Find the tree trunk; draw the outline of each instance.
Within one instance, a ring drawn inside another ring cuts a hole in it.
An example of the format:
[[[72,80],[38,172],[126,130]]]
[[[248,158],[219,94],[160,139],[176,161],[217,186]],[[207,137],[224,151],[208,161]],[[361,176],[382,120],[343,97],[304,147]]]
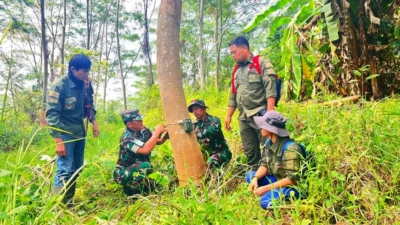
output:
[[[219,81],[218,83],[219,75],[219,62],[220,58],[219,37],[218,30],[219,32],[219,23],[218,25],[219,17],[219,0],[216,0],[215,14],[214,17],[214,43],[216,52],[215,59],[215,77],[214,79],[215,83],[215,87],[218,91]]]
[[[106,23],[105,27],[106,39],[105,43],[106,47],[105,46],[106,52],[106,60],[107,62],[105,72],[104,85],[103,102],[103,110],[105,113],[106,107],[106,98],[107,88],[108,80],[107,82],[108,76],[108,67],[109,63],[108,58],[108,51],[107,53],[108,45],[108,37],[107,39],[108,31],[108,23]]]
[[[60,75],[63,76],[65,72],[65,67],[64,63],[65,57],[65,45],[66,27],[66,20],[67,16],[66,12],[67,4],[67,0],[64,0],[63,12],[63,16],[62,35],[61,52],[61,71]]]
[[[117,0],[117,12],[116,25],[117,43],[117,47],[119,66],[119,70],[121,79],[123,96],[124,104],[124,109],[127,110],[127,106],[126,91],[125,82],[125,78],[123,74],[122,61],[121,62],[120,44],[120,40],[118,24],[119,24],[119,14],[120,0]]]
[[[47,100],[47,96],[48,76],[48,53],[46,35],[45,11],[45,0],[41,0],[40,4],[41,16],[41,27],[42,35],[41,33],[42,43],[42,52],[43,62],[42,67],[43,75],[42,104],[41,120],[41,124],[44,125],[45,123],[44,113],[46,109]]]
[[[152,64],[150,51],[151,51],[149,43],[149,28],[147,12],[148,12],[148,0],[143,0],[144,6],[144,25],[145,29],[144,40],[144,52],[147,58],[147,61],[149,69],[149,73],[148,84],[150,88],[154,83],[154,78],[152,68]]]
[[[382,96],[380,88],[379,87],[378,80],[376,77],[371,79],[372,92],[374,99],[378,99]],[[378,65],[378,60],[374,55],[371,60],[370,58],[370,71],[369,71],[371,75],[374,74],[378,74],[379,72]]]
[[[204,0],[200,0],[199,19],[199,25],[198,30],[199,28],[199,69],[200,79],[201,81],[200,86],[201,90],[203,90],[205,86],[205,77],[204,60],[203,43],[203,39],[202,35],[203,31],[203,18]]]
[[[181,16],[182,4],[182,0],[162,0],[159,11],[157,34],[157,56],[160,90],[164,113],[167,123],[175,123],[186,118],[190,118],[183,89],[180,65],[180,40],[179,40]],[[185,185],[191,177],[195,183],[199,183],[206,169],[206,167],[194,132],[185,133],[182,126],[170,126],[168,129],[172,146],[174,159],[180,185]]]
[[[87,24],[87,44],[86,49],[90,50],[90,42],[91,28],[90,21],[91,23],[90,18],[90,9],[89,11],[90,4],[90,0],[87,0],[86,16],[87,22],[86,20]]]

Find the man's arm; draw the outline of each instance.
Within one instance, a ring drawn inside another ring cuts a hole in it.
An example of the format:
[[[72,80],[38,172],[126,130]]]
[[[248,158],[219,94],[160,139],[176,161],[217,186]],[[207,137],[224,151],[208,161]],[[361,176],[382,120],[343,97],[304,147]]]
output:
[[[254,191],[258,196],[262,196],[267,192],[273,189],[280,188],[287,186],[296,184],[296,182],[288,178],[283,178],[271,184],[263,186],[258,188]]]
[[[66,155],[66,151],[65,146],[61,138],[61,132],[59,131],[60,127],[60,115],[62,107],[62,99],[61,92],[62,92],[60,87],[56,85],[52,85],[50,88],[47,99],[46,116],[47,125],[57,129],[50,129],[49,131],[51,136],[53,137],[56,144],[56,153],[61,157],[67,156]]]
[[[276,88],[276,74],[273,67],[272,63],[267,59],[261,59],[260,65],[262,70],[262,78],[265,90],[267,103],[267,111],[274,110],[275,108],[275,103],[277,95]]]
[[[153,134],[149,140],[141,147],[140,146],[137,150],[137,153],[140,154],[146,155],[150,154],[152,150],[153,150],[159,139],[160,134],[162,134],[165,130],[165,129],[164,125],[158,125],[155,129],[154,133]]]
[[[221,129],[221,122],[219,118],[215,117],[214,116],[213,122],[212,120],[211,124],[202,135],[202,138],[206,138],[211,139],[216,136]]]
[[[278,188],[296,184],[296,182],[300,180],[300,164],[303,159],[302,159],[301,155],[301,151],[300,147],[296,144],[291,144],[285,152],[282,158],[283,168],[284,169],[286,173],[286,177],[273,183],[272,184],[261,187],[256,190],[255,191],[256,194],[260,196],[264,195],[265,193],[273,189]]]
[[[256,173],[253,177],[249,185],[248,190],[250,191],[254,191],[258,189],[258,180],[267,175],[268,171],[267,167],[263,166],[260,166],[256,172]]]
[[[233,106],[229,106],[228,109],[226,118],[225,123],[225,129],[229,131],[231,130],[231,129],[230,125],[232,116],[234,113],[236,109],[237,108]]]

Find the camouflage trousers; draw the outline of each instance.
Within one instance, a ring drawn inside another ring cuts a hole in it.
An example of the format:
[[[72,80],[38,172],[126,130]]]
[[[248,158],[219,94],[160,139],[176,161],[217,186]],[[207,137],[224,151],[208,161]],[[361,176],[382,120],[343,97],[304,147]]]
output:
[[[153,172],[151,166],[150,162],[138,162],[130,166],[123,168],[117,168],[114,172],[114,179],[117,183],[121,184],[124,188],[124,192],[129,196],[136,194],[141,194],[141,193],[150,191],[155,187],[153,180],[149,179],[147,176]]]
[[[215,151],[211,151],[211,155],[208,151],[207,154],[207,158],[208,156],[207,163],[211,164],[216,167],[220,167],[224,164],[228,163],[231,159],[232,158],[232,154],[229,150],[225,149],[226,150]]]

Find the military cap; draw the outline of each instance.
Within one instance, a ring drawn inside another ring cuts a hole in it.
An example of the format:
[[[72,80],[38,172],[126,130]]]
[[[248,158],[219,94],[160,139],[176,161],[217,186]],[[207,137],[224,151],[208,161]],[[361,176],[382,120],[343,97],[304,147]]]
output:
[[[191,112],[192,114],[193,110],[192,107],[196,105],[204,108],[208,108],[205,104],[204,100],[196,99],[194,101],[193,99],[188,107],[189,112]]]
[[[141,120],[142,120],[143,116],[140,114],[138,109],[129,109],[131,110],[126,110],[121,113],[121,117],[124,122],[128,122],[134,120],[138,121]]]

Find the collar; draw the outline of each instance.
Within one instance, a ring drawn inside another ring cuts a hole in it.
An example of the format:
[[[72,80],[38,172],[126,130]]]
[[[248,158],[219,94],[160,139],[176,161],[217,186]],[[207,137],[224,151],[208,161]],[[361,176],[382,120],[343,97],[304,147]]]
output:
[[[68,73],[69,83],[70,87],[72,88],[76,86],[80,87],[84,86],[84,81],[82,81],[74,77],[74,74],[73,76],[72,72],[69,71]]]
[[[203,120],[197,120],[202,122],[204,122],[202,123],[209,121],[210,117],[210,116],[207,112],[206,115]]]
[[[272,144],[269,149],[273,152],[276,153],[280,148],[282,144],[285,140],[290,139],[290,137],[279,137],[279,135],[275,143]]]
[[[126,131],[127,131],[133,134],[139,135],[140,134],[140,130],[139,132],[135,132],[135,131],[127,127],[126,126]]]
[[[251,52],[250,58],[245,62],[241,64],[238,65],[243,66],[247,66],[247,65],[252,63],[252,60],[254,56]]]

